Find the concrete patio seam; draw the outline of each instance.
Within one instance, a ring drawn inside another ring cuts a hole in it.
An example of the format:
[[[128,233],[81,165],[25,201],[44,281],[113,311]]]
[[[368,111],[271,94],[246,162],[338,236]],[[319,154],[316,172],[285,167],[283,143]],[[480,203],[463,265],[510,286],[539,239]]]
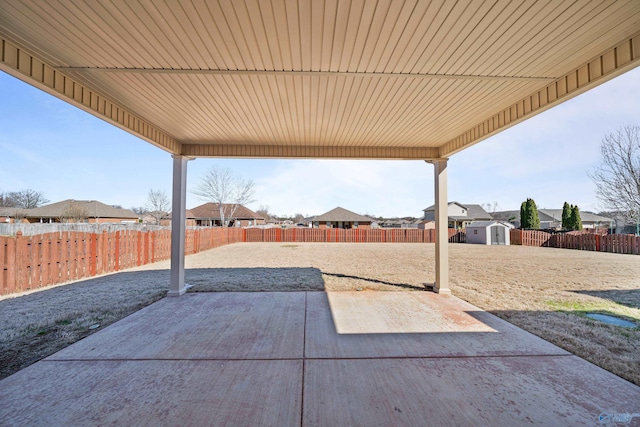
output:
[[[325,360],[386,360],[419,359],[471,359],[494,358],[544,357],[579,357],[571,353],[566,354],[520,354],[498,355],[447,356],[389,356],[377,357],[373,356],[353,357],[315,357],[293,358],[136,358],[132,359],[126,358],[87,358],[65,359],[49,359],[41,360],[41,362],[134,362],[157,361],[238,361],[303,361],[308,360],[312,361]]]
[[[303,333],[302,364],[301,387],[301,398],[300,403],[301,407],[300,416],[300,426],[304,426],[304,399],[305,381],[306,363],[305,365],[306,357],[306,338],[307,324],[308,304],[307,306],[308,298],[308,292],[305,292],[304,305],[304,320]]]

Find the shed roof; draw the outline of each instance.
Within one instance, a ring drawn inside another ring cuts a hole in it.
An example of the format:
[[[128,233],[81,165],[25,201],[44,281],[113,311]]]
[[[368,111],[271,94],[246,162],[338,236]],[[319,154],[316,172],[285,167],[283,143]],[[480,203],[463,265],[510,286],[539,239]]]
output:
[[[371,223],[373,219],[353,212],[340,207],[336,207],[336,208],[316,217],[312,218],[312,221],[325,222],[348,222]]]
[[[467,225],[467,228],[484,228],[492,226],[497,225],[503,226],[507,228],[514,228],[512,224],[506,223],[499,221],[474,221]]]
[[[289,157],[433,159],[444,158],[640,64],[640,2],[636,0],[551,2],[525,1],[417,1],[413,0],[351,1],[306,0],[296,1],[268,0],[169,1],[74,0],[0,0],[0,68],[174,154],[202,157]]]

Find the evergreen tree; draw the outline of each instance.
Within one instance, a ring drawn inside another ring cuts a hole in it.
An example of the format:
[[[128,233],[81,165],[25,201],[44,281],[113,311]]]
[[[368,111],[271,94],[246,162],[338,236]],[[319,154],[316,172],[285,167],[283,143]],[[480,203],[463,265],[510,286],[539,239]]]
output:
[[[527,199],[527,213],[529,220],[529,228],[534,229],[540,229],[540,222],[536,204],[533,199]]]
[[[562,228],[565,229],[571,229],[570,219],[572,211],[572,207],[566,202],[564,202],[562,213]]]
[[[526,201],[522,202],[520,210],[520,228],[524,229],[529,228],[528,225],[528,221],[526,205]]]
[[[570,220],[572,229],[575,230],[582,230],[582,227],[583,228],[581,219],[578,206],[576,205],[577,206],[572,206],[571,211]]]
[[[520,216],[521,218],[521,229],[540,229],[540,223],[537,208],[534,200],[529,197],[526,201],[521,204]]]

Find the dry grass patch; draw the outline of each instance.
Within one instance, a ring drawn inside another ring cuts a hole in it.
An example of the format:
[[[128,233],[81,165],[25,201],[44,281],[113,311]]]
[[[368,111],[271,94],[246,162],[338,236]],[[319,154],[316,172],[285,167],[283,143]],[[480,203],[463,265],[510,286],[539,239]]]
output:
[[[0,300],[0,379],[38,361],[160,299],[167,293],[168,272],[149,272],[141,273],[125,272],[99,277],[24,295],[13,298],[4,298]]]

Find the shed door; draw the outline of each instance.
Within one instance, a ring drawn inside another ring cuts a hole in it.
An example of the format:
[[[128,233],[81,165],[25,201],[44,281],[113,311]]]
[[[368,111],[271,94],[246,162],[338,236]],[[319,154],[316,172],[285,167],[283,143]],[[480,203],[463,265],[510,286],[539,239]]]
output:
[[[505,245],[506,243],[505,231],[505,227],[497,226],[499,225],[495,225],[490,227],[491,233],[491,244],[494,245]]]

